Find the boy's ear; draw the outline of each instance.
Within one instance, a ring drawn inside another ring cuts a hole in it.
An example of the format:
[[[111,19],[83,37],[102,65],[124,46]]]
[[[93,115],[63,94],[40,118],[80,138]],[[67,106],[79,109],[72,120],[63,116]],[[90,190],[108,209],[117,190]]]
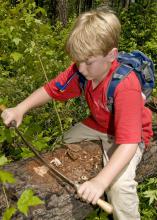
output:
[[[117,48],[113,48],[108,54],[107,56],[108,62],[112,62],[117,58],[118,54],[118,49]]]

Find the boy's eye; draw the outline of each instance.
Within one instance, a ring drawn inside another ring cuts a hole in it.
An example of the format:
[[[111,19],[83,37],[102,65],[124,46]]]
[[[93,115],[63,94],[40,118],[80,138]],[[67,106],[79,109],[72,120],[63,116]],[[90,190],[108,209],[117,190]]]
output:
[[[82,63],[85,63],[86,65],[90,65],[94,63],[96,61],[91,60],[93,61],[86,60],[88,61],[83,61],[77,62],[79,61],[75,62],[77,67],[80,67],[78,66]]]
[[[86,65],[90,65],[95,61],[86,61]]]
[[[91,62],[86,62],[86,65],[91,65],[93,63]]]

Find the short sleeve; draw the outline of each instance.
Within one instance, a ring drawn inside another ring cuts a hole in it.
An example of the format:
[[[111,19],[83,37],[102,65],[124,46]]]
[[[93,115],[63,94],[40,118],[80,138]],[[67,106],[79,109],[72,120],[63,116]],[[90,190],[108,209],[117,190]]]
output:
[[[77,70],[77,68],[75,64],[72,64],[68,69],[63,72],[60,73],[57,77],[53,79],[48,83],[44,85],[44,88],[49,95],[54,99],[56,100],[65,101],[69,99],[77,97],[81,95],[81,92],[79,84],[78,76],[76,75],[70,82],[67,86],[65,90],[64,91],[60,91],[58,87],[57,88],[56,83],[61,83],[59,84],[64,85],[68,80]]]

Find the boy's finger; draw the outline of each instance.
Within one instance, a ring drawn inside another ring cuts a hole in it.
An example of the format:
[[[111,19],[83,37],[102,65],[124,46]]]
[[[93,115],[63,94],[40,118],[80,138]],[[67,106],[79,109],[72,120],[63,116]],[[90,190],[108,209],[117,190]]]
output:
[[[85,199],[87,194],[88,194],[88,190],[85,185],[86,184],[82,184],[79,188],[77,192],[79,196],[80,197],[84,199]]]
[[[4,124],[8,127],[10,123],[10,121],[8,120],[4,120]]]
[[[97,194],[93,197],[92,202],[93,203],[91,204],[96,205],[99,198]]]
[[[6,115],[6,112],[4,110],[1,114],[2,119],[4,119]]]
[[[88,203],[92,203],[93,205],[93,200],[95,196],[93,193],[90,193],[88,196],[87,201]]]

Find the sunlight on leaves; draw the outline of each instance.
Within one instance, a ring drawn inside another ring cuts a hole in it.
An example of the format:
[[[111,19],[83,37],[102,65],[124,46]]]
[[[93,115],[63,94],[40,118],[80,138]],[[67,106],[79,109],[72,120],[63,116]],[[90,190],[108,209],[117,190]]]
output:
[[[6,157],[4,155],[0,157],[0,166],[2,166],[6,164],[7,164],[8,161]]]
[[[28,214],[28,213],[29,206],[34,206],[39,205],[44,203],[43,201],[38,198],[39,197],[32,195],[34,194],[32,190],[30,189],[26,189],[22,194],[17,203],[18,208],[21,212],[27,216]]]
[[[7,183],[15,183],[15,178],[14,180],[13,174],[10,173],[6,171],[2,170],[0,170],[0,182],[4,183],[2,184]]]
[[[10,54],[10,57],[14,59],[13,60],[16,62],[19,61],[22,57],[23,55],[22,54],[17,52],[14,52]]]
[[[149,205],[150,205],[155,201],[157,201],[157,189],[153,190],[150,190],[146,191],[142,194],[144,194],[144,197],[149,198]]]
[[[8,207],[4,213],[2,220],[10,220],[13,215],[15,214],[16,210],[16,208],[14,207],[9,207],[9,209]]]

